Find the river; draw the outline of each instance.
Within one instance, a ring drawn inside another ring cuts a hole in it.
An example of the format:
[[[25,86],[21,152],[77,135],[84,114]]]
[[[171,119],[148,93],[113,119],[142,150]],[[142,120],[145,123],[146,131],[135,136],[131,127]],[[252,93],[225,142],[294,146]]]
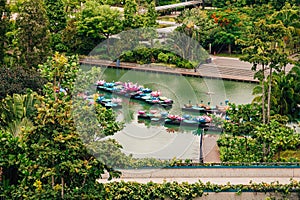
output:
[[[108,81],[130,81],[148,87],[153,90],[157,90],[161,91],[162,95],[174,100],[173,107],[168,111],[172,114],[177,114],[182,115],[181,107],[190,102],[193,104],[203,102],[204,104],[217,105],[223,104],[226,99],[233,103],[240,104],[250,103],[253,98],[252,94],[252,90],[256,85],[252,83],[230,81],[215,79],[207,79],[195,77],[187,77],[175,75],[163,74],[128,70],[107,68],[103,68],[103,73],[101,79]],[[163,159],[171,159],[175,157],[179,159],[188,159],[197,160],[199,157],[199,136],[192,134],[194,128],[174,127],[165,127],[158,124],[154,125],[147,124],[137,121],[137,110],[154,109],[150,105],[142,104],[135,100],[127,100],[128,102],[123,105],[122,109],[116,111],[118,114],[118,120],[125,120],[125,128],[113,136],[123,147],[123,152],[127,154],[132,154],[135,158],[152,157]],[[219,134],[213,133],[206,133],[204,137],[203,148],[205,162],[210,160],[208,156],[214,148]]]

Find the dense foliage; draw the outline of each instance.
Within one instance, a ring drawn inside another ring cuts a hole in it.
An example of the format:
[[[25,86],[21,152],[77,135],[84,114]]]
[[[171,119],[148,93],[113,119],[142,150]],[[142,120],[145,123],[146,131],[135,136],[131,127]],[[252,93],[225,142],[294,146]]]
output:
[[[284,115],[288,117],[290,121],[295,121],[299,118],[300,108],[298,105],[300,104],[299,95],[299,66],[295,65],[286,75],[284,71],[278,72],[274,72],[272,75],[272,80],[271,84],[272,88],[272,95],[270,101],[271,108],[270,111],[271,116],[277,114]],[[252,101],[257,103],[261,102],[263,92],[261,87],[263,86],[259,85],[254,88],[253,92],[256,96]],[[264,87],[268,87],[266,83],[264,83]],[[265,90],[265,96],[268,94]]]
[[[7,97],[0,103],[1,115],[1,143],[1,158],[0,167],[2,172],[1,181],[3,192],[6,197],[26,199],[57,199],[71,196],[78,193],[81,195],[88,193],[94,188],[97,179],[107,170],[112,177],[119,175],[109,167],[98,160],[96,158],[83,142],[77,130],[73,115],[73,104],[71,98],[76,76],[79,70],[78,60],[74,56],[66,57],[57,53],[44,64],[40,66],[42,76],[48,79],[48,83],[44,86],[44,96],[29,93],[22,96],[16,94],[11,97]],[[102,117],[106,112],[97,113],[100,117],[98,123],[104,124],[104,122],[110,131],[98,130],[107,135],[112,135],[115,131],[120,129],[119,123],[115,121],[114,115],[108,112],[106,117]],[[112,129],[111,126],[116,126],[116,129]],[[65,91],[61,91],[63,85]]]
[[[140,64],[161,63],[173,64],[178,67],[182,68],[186,68],[190,69],[194,68],[193,64],[177,55],[175,53],[169,52],[154,48],[148,49],[150,48],[143,47],[145,48],[138,48],[132,51],[125,52],[121,57],[121,61],[130,62],[136,62]]]
[[[298,134],[286,126],[288,120],[298,120],[300,111],[299,60],[291,71],[286,75],[286,65],[291,62],[288,56],[298,50],[300,42],[299,0],[289,1],[213,1],[212,4],[220,9],[209,10],[191,9],[181,13],[177,21],[183,24],[176,30],[190,37],[182,37],[177,32],[171,35],[169,45],[173,51],[163,49],[163,44],[155,45],[157,18],[154,1],[114,0],[91,1],[79,0],[44,1],[38,0],[12,1],[0,0],[0,160],[0,194],[13,199],[116,199],[191,198],[203,195],[204,191],[226,191],[230,189],[241,191],[277,191],[286,193],[294,190],[299,192],[299,183],[293,181],[288,185],[272,184],[228,185],[220,186],[207,183],[185,184],[171,183],[155,184],[121,183],[97,184],[96,180],[107,170],[111,177],[120,175],[112,170],[111,166],[127,167],[156,166],[169,163],[150,159],[138,160],[121,152],[119,144],[112,140],[100,141],[105,137],[113,134],[121,129],[123,125],[115,120],[116,116],[112,111],[85,99],[87,88],[82,85],[73,86],[75,81],[85,83],[89,88],[97,79],[98,70],[93,69],[87,73],[80,72],[77,56],[67,56],[57,53],[49,57],[55,51],[86,55],[101,42],[124,30],[142,27],[140,35],[150,46],[123,52],[121,48],[110,49],[110,40],[106,40],[106,49],[99,53],[121,55],[121,60],[141,63],[160,62],[174,64],[178,67],[191,68],[207,55],[200,52],[198,43],[213,53],[223,52],[244,54],[243,60],[251,62],[261,84],[255,88],[254,94],[258,95],[254,100],[255,104],[237,106],[233,105],[227,114],[230,120],[224,123],[224,133],[218,142],[222,161],[239,162],[262,162],[285,161],[279,156],[282,151],[299,149],[300,140]],[[119,46],[125,45],[136,35],[129,35],[114,39]],[[121,5],[125,3],[124,17],[117,9],[111,9],[108,5]],[[11,17],[11,13],[18,13],[16,19]],[[133,41],[130,47],[137,47],[137,42]],[[157,4],[163,4],[167,1],[157,1]],[[264,69],[269,69],[268,74],[264,74]]]
[[[67,50],[67,49],[66,45],[62,42],[62,31],[66,28],[67,22],[67,14],[64,10],[64,4],[62,0],[46,0],[45,2],[45,6],[47,15],[49,22],[49,27],[51,39],[51,49],[54,51],[58,51],[62,52]]]
[[[282,8],[285,4],[286,3],[290,3],[296,5],[300,5],[300,1],[298,0],[287,1],[285,0],[276,1],[272,0],[261,0],[257,1],[245,0],[223,0],[219,1],[213,1],[212,4],[213,6],[222,8],[223,7],[244,7],[242,6],[257,7],[262,6],[266,4],[268,4],[278,10]]]
[[[234,191],[238,194],[245,192],[253,191],[258,192],[270,192],[281,193],[286,195],[291,192],[299,190],[299,182],[293,180],[288,184],[284,185],[277,182],[267,183],[250,183],[247,185],[233,185],[229,183],[222,185],[213,184],[209,182],[205,183],[201,182],[201,181],[191,184],[184,182],[183,183],[173,182],[156,183],[150,182],[146,184],[142,184],[134,182],[115,182],[104,184],[104,188],[109,192],[105,193],[103,198],[101,195],[100,199],[139,199],[141,196],[144,199],[191,199],[205,195],[206,195],[206,192],[219,192]]]
[[[51,53],[50,44],[49,22],[44,5],[44,2],[40,0],[27,0],[23,2],[22,6],[19,11],[19,14],[16,21],[16,25],[18,30],[17,37],[19,46],[18,47],[20,51],[20,64],[23,64],[27,69],[33,68],[37,68],[38,64],[43,63]]]
[[[288,149],[295,150],[299,148],[300,142],[300,136],[291,128],[286,126],[289,118],[278,115],[272,116],[270,123],[264,124],[260,123],[262,118],[259,106],[250,104],[237,106],[234,104],[230,104],[231,108],[227,113],[229,120],[224,123],[224,132],[218,141],[218,145],[220,149],[220,157],[223,162],[262,162],[283,161],[280,157],[280,152]],[[290,161],[294,161],[292,157]]]
[[[85,7],[82,11],[80,20],[77,24],[79,33],[83,34],[88,37],[96,38],[96,39],[102,36],[106,39],[107,43],[107,54],[109,54],[109,45],[108,40],[111,35],[119,33],[122,29],[121,13],[117,10],[113,9],[106,5],[101,5],[96,2],[88,2]]]
[[[6,33],[8,30],[10,14],[10,13],[7,3],[6,5],[7,1],[5,0],[1,0],[0,3],[0,39],[0,64],[2,64],[4,57],[6,48],[5,45],[7,41],[6,34]]]
[[[295,46],[299,46],[299,22],[295,19],[299,17],[299,5],[295,5],[288,3],[283,5],[281,10],[277,10],[269,4],[262,4],[261,6],[247,7],[249,6],[243,7],[222,6],[221,8],[214,10],[202,10],[198,8],[183,11],[177,18],[177,21],[183,24],[177,30],[183,32],[199,41],[202,46],[207,49],[211,48],[211,53],[218,53],[222,52],[235,53],[240,53],[244,45],[238,42],[238,40],[243,40],[249,38],[249,32],[255,23],[263,19],[273,20],[270,24],[277,25],[283,24],[285,28],[288,28],[293,31],[291,36],[287,35],[283,38],[287,50],[291,48],[292,50]],[[269,37],[275,37],[271,33]]]
[[[3,66],[1,67],[0,68],[0,99],[4,99],[7,95],[20,94],[25,94],[28,88],[29,89],[30,89],[37,92],[41,94],[44,82],[45,83],[46,82],[44,78],[42,78],[38,72],[34,70],[26,70],[22,67],[8,68],[4,66]]]
[[[0,108],[1,115],[0,124],[0,128],[4,131],[10,132],[13,136],[18,136],[22,133],[23,129],[29,129],[33,127],[33,119],[36,114],[36,109],[33,105],[40,103],[37,99],[37,93],[31,92],[26,93],[28,94],[22,95],[18,94],[14,94],[11,96],[6,96],[6,98],[1,101]]]

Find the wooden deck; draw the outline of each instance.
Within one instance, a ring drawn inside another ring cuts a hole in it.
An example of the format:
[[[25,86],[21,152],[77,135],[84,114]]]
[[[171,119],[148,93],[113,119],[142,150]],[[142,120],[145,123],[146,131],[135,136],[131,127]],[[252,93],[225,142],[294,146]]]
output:
[[[251,69],[239,68],[235,66],[221,66],[213,64],[205,64],[198,67],[196,72],[192,69],[173,68],[169,67],[150,64],[140,65],[133,63],[129,63],[121,62],[119,68],[130,70],[145,71],[157,73],[161,73],[177,75],[192,76],[204,78],[221,79],[226,80],[230,80],[244,82],[251,82],[255,83],[259,81],[253,79],[254,73]],[[111,61],[105,60],[85,59],[80,61],[81,64],[91,65],[98,66],[103,66],[116,68],[116,63]]]

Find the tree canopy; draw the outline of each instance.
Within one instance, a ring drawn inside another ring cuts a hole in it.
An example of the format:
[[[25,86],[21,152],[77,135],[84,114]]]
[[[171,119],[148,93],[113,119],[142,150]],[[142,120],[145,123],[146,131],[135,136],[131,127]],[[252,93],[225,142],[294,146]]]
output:
[[[18,37],[19,49],[21,53],[21,63],[24,63],[24,67],[29,68],[27,69],[33,68],[37,68],[38,64],[43,63],[51,52],[50,46],[49,23],[43,1],[39,0],[27,0],[23,2],[23,3],[18,16],[16,23],[18,30]]]

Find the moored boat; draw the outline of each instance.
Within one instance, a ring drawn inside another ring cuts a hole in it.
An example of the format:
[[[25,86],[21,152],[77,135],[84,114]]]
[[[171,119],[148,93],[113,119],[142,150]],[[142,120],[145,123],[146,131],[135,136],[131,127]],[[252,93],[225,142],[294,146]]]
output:
[[[209,101],[207,105],[203,104],[203,102],[202,100],[200,104],[193,105],[189,103],[190,104],[185,104],[183,108],[182,106],[182,111],[187,112],[202,113],[219,114],[226,113],[226,112],[229,108],[228,104],[228,100],[225,100],[225,106],[222,105],[222,101],[220,104],[221,105],[211,106]]]
[[[119,82],[113,83],[115,82],[106,82],[103,80],[99,81],[97,81],[97,89],[100,90],[112,93],[123,97],[136,99],[138,100],[142,100],[147,103],[152,104],[157,104],[163,107],[167,108],[172,107],[173,101],[173,100],[166,97],[162,97],[160,91],[152,91],[152,90],[148,88],[144,88],[144,87],[137,84],[138,83],[134,84],[131,82],[124,82],[126,83]]]
[[[178,116],[180,115],[173,115],[163,112],[157,113],[156,111],[155,113],[153,112],[138,111],[138,119],[145,119],[162,122],[165,124],[169,125],[184,126],[203,127],[207,127],[207,125],[206,124],[211,122],[212,120],[212,118],[206,115],[193,117],[188,115]]]
[[[113,108],[117,109],[122,107],[122,100],[119,98],[114,98],[108,99],[110,98],[106,98],[103,96],[99,96],[96,100],[96,102],[107,108]]]

